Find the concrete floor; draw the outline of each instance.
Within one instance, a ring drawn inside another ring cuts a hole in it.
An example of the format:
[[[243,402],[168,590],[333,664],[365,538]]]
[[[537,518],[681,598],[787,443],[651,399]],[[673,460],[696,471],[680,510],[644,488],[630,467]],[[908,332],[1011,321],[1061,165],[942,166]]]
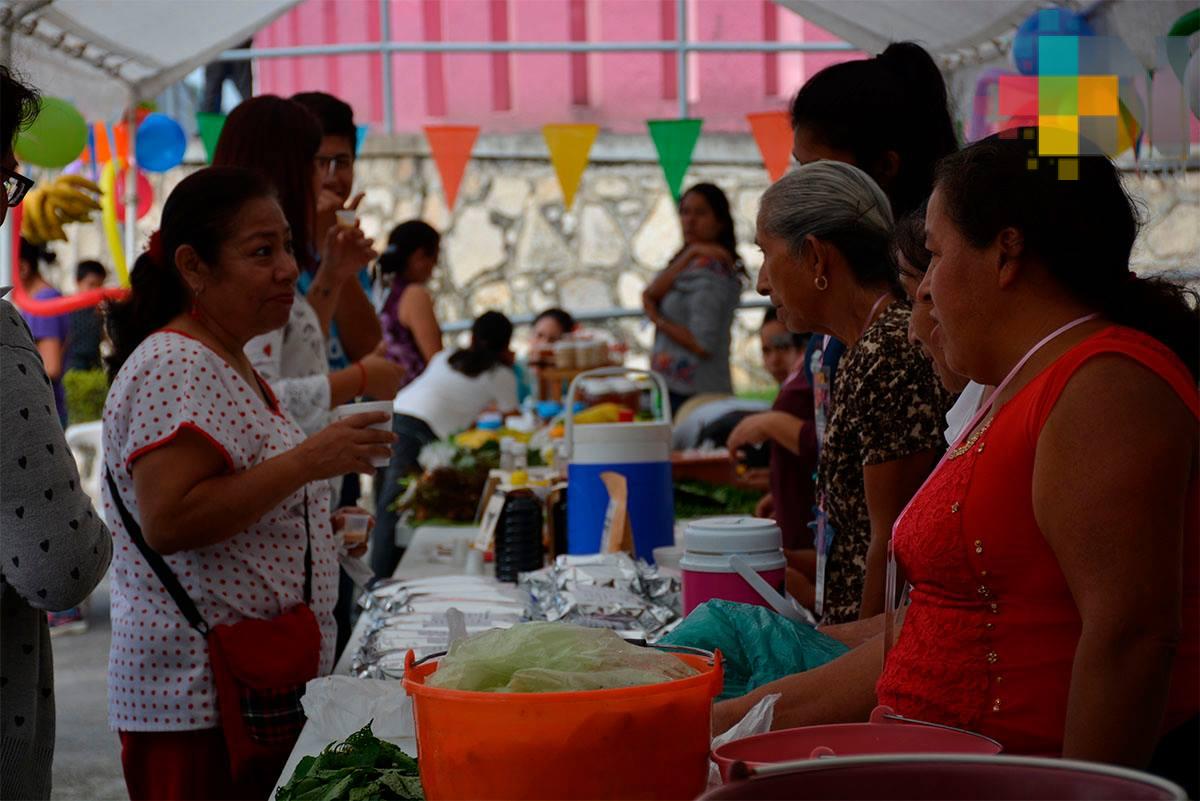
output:
[[[107,577],[92,595],[88,612],[89,630],[82,634],[61,635],[53,638],[57,722],[53,778],[52,799],[64,801],[128,801],[120,761],[120,749],[117,734],[108,729],[106,675],[110,639],[108,582]]]

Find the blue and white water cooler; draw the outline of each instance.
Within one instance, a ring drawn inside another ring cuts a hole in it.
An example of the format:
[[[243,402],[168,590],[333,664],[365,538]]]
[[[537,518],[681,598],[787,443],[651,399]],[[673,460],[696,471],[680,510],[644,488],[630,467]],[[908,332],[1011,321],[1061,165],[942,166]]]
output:
[[[662,419],[646,422],[612,423],[575,425],[572,414],[568,412],[565,431],[565,445],[568,464],[567,519],[568,550],[572,554],[593,554],[600,550],[609,495],[600,477],[603,472],[618,472],[626,478],[628,489],[628,510],[637,556],[653,563],[653,548],[674,545],[674,505],[671,466],[671,412],[667,388],[661,376],[649,371],[621,367],[595,369],[577,376],[569,386],[566,409],[573,410],[578,385],[582,379],[603,376],[638,374],[650,376],[660,394]]]

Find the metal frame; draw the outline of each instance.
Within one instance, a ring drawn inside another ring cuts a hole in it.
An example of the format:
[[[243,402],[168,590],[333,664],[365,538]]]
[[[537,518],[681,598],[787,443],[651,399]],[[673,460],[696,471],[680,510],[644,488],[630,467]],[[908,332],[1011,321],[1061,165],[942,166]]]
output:
[[[382,58],[385,128],[388,134],[395,133],[391,55],[398,53],[676,53],[678,112],[680,118],[687,118],[689,111],[688,88],[689,67],[687,56],[691,53],[734,53],[855,52],[859,49],[846,42],[695,42],[687,39],[688,0],[676,0],[676,36],[674,40],[629,42],[396,42],[390,40],[390,0],[380,0],[381,41],[361,43],[237,49],[222,52],[220,61],[317,56],[380,54]]]

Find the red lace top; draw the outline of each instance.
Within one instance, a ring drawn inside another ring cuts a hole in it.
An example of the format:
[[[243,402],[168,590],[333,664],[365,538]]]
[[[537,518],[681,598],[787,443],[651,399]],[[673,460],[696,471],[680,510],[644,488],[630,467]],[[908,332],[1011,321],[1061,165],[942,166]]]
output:
[[[1038,437],[1068,379],[1094,355],[1118,353],[1135,360],[1164,378],[1194,413],[1200,416],[1200,392],[1185,366],[1159,342],[1133,330],[1113,326],[1099,332],[1069,350],[1003,405],[982,435],[959,445],[914,501],[893,537],[897,558],[913,588],[904,626],[877,685],[878,701],[910,717],[959,726],[997,739],[1010,754],[1061,755],[1073,658],[1082,623],[1063,574],[1033,515],[1032,478]],[[1164,732],[1184,722],[1200,710],[1197,676],[1200,671],[1200,552],[1197,513],[1200,498],[1195,475],[1188,488],[1184,549],[1183,639],[1174,661]]]

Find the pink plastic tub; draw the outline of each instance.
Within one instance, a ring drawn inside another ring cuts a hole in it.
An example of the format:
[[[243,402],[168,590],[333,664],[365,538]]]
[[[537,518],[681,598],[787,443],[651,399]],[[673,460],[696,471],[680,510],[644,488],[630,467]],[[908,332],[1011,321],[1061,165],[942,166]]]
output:
[[[1045,799],[1104,801],[1182,800],[1187,797],[1182,788],[1157,777],[1135,771],[1094,763],[1030,757],[952,755],[913,755],[830,758],[763,768],[771,773],[721,786],[701,796],[701,801],[732,799],[743,801],[769,801],[776,799],[846,801],[1041,801]]]
[[[1001,745],[994,740],[974,733],[949,727],[908,720],[895,715],[890,707],[880,706],[873,711],[869,723],[818,725],[775,731],[730,742],[715,749],[712,756],[719,768],[723,779],[729,782],[734,763],[742,763],[751,770],[777,764],[817,758],[893,754],[960,754],[993,755],[1001,752]]]

